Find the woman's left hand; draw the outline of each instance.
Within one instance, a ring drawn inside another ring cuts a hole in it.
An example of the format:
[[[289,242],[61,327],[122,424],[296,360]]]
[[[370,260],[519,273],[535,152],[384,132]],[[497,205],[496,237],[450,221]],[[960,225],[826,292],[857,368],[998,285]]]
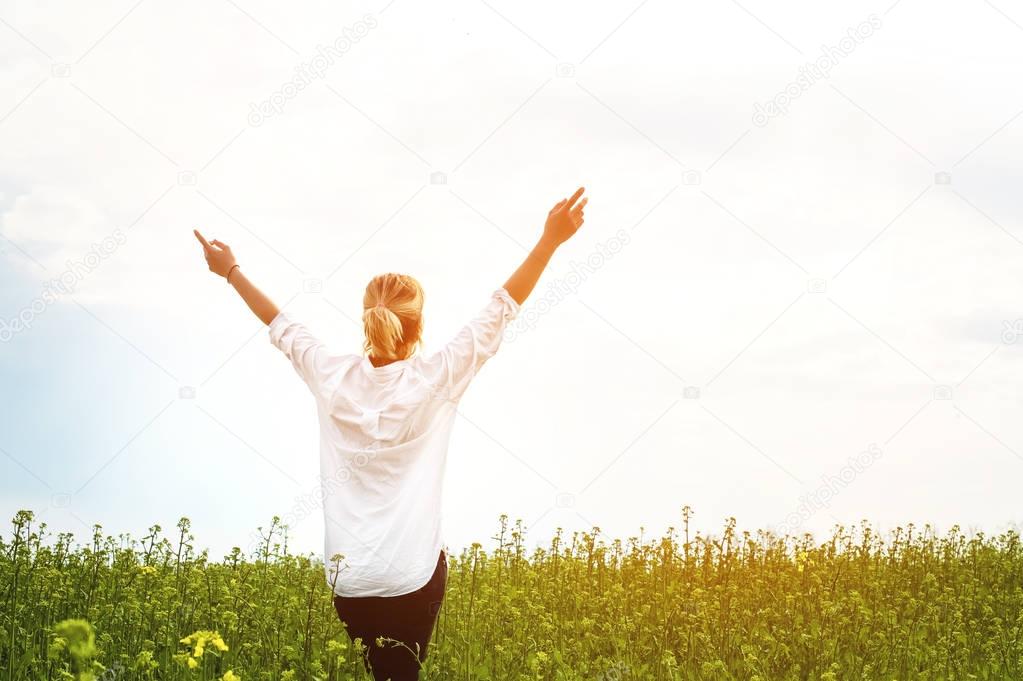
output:
[[[226,278],[237,263],[230,247],[226,244],[215,239],[211,242],[207,241],[203,235],[197,230],[193,230],[196,237],[203,246],[205,258],[208,264],[210,271],[218,275]]]

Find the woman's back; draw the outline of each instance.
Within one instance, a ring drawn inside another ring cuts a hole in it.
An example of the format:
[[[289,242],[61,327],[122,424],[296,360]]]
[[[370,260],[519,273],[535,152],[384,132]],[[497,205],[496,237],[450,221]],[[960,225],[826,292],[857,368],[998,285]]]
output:
[[[540,240],[483,310],[438,352],[424,357],[416,354],[422,334],[423,290],[415,278],[394,273],[373,277],[363,298],[364,357],[331,351],[301,324],[289,318],[241,271],[229,246],[196,233],[211,271],[225,278],[259,319],[269,326],[271,341],[285,353],[316,399],[320,426],[321,496],[325,522],[325,567],[338,614],[352,639],[360,638],[367,644],[366,661],[376,678],[400,681],[417,679],[444,594],[447,570],[441,535],[441,496],[448,443],[459,399],[483,363],[497,351],[505,328],[536,285],[555,250],[583,225],[584,188],[559,202],[549,211]],[[400,645],[373,646],[381,638],[391,638]]]
[[[333,353],[302,325],[280,312],[270,324],[270,340],[288,356],[316,399],[320,426],[320,449],[327,577],[338,596],[396,596],[418,589],[430,579],[442,546],[441,507],[444,466],[457,403],[480,367],[497,351],[505,328],[520,308],[504,288],[493,293],[490,303],[439,352],[374,366],[367,357]],[[331,558],[339,553],[344,558],[336,565]]]

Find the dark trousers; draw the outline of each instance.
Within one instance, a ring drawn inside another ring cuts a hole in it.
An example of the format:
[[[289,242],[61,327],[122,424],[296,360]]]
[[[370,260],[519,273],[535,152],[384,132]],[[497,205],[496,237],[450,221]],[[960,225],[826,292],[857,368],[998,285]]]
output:
[[[376,681],[417,681],[420,665],[426,660],[428,644],[444,597],[447,574],[446,555],[441,551],[434,574],[424,586],[411,593],[389,597],[334,597],[335,608],[351,639],[361,638],[367,649],[366,662]],[[386,640],[381,647],[376,645],[379,637],[400,641],[404,646]]]

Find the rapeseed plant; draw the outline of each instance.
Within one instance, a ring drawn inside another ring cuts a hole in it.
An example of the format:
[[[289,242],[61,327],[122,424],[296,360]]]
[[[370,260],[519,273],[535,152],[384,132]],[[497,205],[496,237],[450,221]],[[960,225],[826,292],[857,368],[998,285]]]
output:
[[[717,680],[804,681],[922,681],[1023,679],[1023,548],[1015,530],[993,536],[906,526],[883,536],[868,525],[838,527],[826,540],[739,531],[731,518],[714,537],[690,531],[691,509],[683,509],[681,527],[658,538],[605,539],[599,531],[555,534],[545,546],[528,547],[523,526],[501,517],[493,545],[477,543],[450,555],[447,591],[423,675],[426,681],[524,679],[539,681]],[[0,664],[8,679],[84,681],[176,680],[229,681],[369,681],[362,664],[364,644],[349,641],[336,617],[320,559],[288,552],[287,528],[274,520],[251,556],[236,548],[219,560],[197,550],[186,518],[169,537],[156,525],[141,539],[105,536],[97,526],[81,545],[69,534],[52,535],[27,511],[15,515],[12,532],[0,536]],[[336,555],[330,565],[343,578],[344,558]]]

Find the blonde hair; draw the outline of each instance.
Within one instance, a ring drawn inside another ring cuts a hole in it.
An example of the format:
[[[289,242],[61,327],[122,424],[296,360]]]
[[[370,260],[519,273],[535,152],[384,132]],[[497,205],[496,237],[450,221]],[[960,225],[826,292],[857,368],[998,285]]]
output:
[[[417,280],[407,275],[387,273],[375,277],[368,283],[363,300],[363,320],[365,336],[364,349],[369,356],[376,359],[401,360],[412,356],[421,342],[422,328],[423,289]]]

